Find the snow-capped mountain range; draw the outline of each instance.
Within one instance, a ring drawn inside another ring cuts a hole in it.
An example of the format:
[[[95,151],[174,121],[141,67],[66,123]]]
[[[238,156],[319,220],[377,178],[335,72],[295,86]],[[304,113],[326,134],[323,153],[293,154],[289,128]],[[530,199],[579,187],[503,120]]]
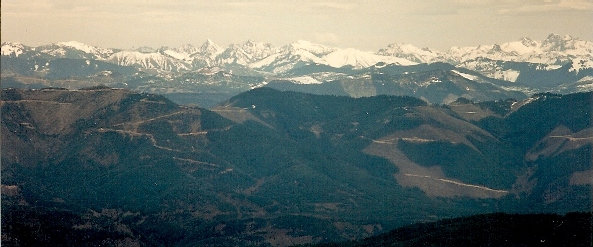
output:
[[[446,51],[440,51],[428,48],[419,48],[411,44],[392,43],[376,52],[370,52],[349,48],[345,49],[332,47],[301,40],[287,45],[278,47],[268,43],[249,41],[238,44],[232,44],[224,48],[209,40],[198,46],[188,44],[177,48],[161,47],[157,49],[144,47],[133,50],[110,49],[97,47],[74,41],[31,47],[20,43],[2,42],[1,53],[3,57],[23,58],[23,57],[51,59],[61,58],[97,60],[122,66],[130,66],[149,71],[155,71],[161,74],[208,70],[224,70],[228,72],[247,71],[269,75],[285,75],[292,70],[311,65],[339,68],[346,66],[351,69],[364,69],[379,64],[392,64],[402,66],[440,62],[448,63],[460,68],[476,71],[487,77],[512,82],[521,81],[522,67],[527,67],[531,70],[553,71],[561,68],[578,75],[580,71],[593,69],[593,42],[583,40],[566,35],[550,34],[545,40],[537,41],[527,38],[500,44],[465,47],[453,47]],[[40,65],[36,67],[43,69],[44,64]]]

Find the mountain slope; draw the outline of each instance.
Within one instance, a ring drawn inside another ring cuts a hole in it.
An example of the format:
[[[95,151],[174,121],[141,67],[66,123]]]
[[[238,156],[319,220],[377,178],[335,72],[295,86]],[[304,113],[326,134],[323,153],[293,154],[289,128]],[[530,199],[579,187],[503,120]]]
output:
[[[589,209],[591,183],[583,179],[591,170],[591,123],[589,119],[592,93],[568,95],[537,95],[520,103],[494,102],[479,104],[461,100],[454,106],[432,106],[417,98],[387,95],[360,98],[314,95],[260,88],[238,95],[211,111],[199,108],[179,106],[161,96],[100,87],[76,91],[54,89],[32,90],[2,89],[2,154],[3,217],[12,217],[19,212],[40,208],[70,211],[93,226],[120,224],[120,229],[141,229],[117,231],[133,240],[149,240],[158,243],[212,245],[281,245],[345,240],[366,237],[403,225],[453,217],[500,211],[524,213],[582,211]],[[112,218],[101,224],[93,224],[104,214]],[[465,108],[480,113],[482,118],[472,118]]]
[[[368,69],[349,76],[341,76],[329,82],[306,85],[290,78],[286,80],[269,82],[266,86],[271,88],[325,95],[343,95],[355,97],[382,95],[402,95],[418,97],[432,103],[450,103],[461,97],[480,101],[497,100],[511,98],[522,99],[526,97],[522,90],[521,84],[517,83],[515,88],[509,87],[499,81],[490,79],[477,73],[461,69],[456,69],[453,65],[436,63],[428,65],[424,64],[413,66],[403,66],[379,64]]]

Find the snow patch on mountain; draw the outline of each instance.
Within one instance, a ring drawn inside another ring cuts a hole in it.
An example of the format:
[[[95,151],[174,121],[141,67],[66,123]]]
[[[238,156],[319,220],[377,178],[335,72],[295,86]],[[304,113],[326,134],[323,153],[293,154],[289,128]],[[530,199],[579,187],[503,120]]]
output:
[[[468,74],[467,73],[463,73],[456,70],[450,70],[453,72],[469,80],[473,81],[477,81],[479,78],[477,76]]]
[[[190,55],[192,65],[198,68],[216,66],[216,57],[224,51],[222,48],[209,39],[201,45],[197,50]]]
[[[22,54],[23,54],[25,50],[25,46],[23,44],[17,43],[7,42],[3,42],[1,48],[0,48],[2,57],[3,56],[12,56],[17,57]]]
[[[583,92],[589,91],[593,91],[593,82],[588,82],[590,83],[582,84],[577,85],[577,88]]]
[[[295,84],[322,84],[322,81],[319,81],[309,76],[299,76],[301,77],[295,77],[287,78],[285,79],[292,81],[297,83]]]
[[[55,57],[65,57],[67,52],[63,47],[58,47],[60,48],[44,48],[38,51],[40,52],[40,53]]]
[[[517,41],[505,43],[500,46],[502,51],[506,51],[510,54],[519,55],[523,55],[536,52],[541,52],[540,43],[529,38],[525,37],[518,41]]]
[[[377,55],[369,52],[365,52],[350,48],[346,49],[341,49],[333,52],[323,57],[327,64],[327,65],[338,68],[349,65],[357,69],[369,67],[378,63],[381,62],[389,64],[404,65],[413,65],[418,64],[403,58],[386,56]]]
[[[260,60],[269,56],[277,52],[277,49],[268,43],[256,42],[249,40],[242,44],[232,44],[226,49],[216,57],[216,64],[236,64],[245,66],[249,66],[250,64]]]
[[[80,51],[91,55],[95,57],[92,58],[99,59],[104,59],[113,54],[113,50],[109,49],[101,48],[89,45],[81,42],[75,41],[68,41],[66,42],[60,42],[56,44],[57,46],[65,48],[68,48]]]
[[[210,40],[198,47],[189,44],[176,48],[163,47],[158,49],[146,48],[139,48],[135,51],[124,51],[100,48],[75,41],[62,42],[51,45],[30,48],[17,43],[2,43],[2,56],[36,56],[62,58],[106,60],[117,64],[164,71],[174,71],[197,70],[201,68],[216,67],[237,71],[251,71],[257,73],[272,73],[280,75],[299,67],[314,65],[336,67],[351,66],[355,69],[366,68],[380,63],[384,65],[393,64],[406,66],[415,64],[440,62],[451,63],[457,67],[476,71],[487,77],[516,82],[522,68],[506,62],[526,62],[535,64],[537,70],[555,70],[572,63],[569,71],[577,73],[593,67],[593,43],[566,35],[551,34],[544,41],[537,41],[527,38],[501,44],[460,47],[453,47],[445,52],[417,47],[410,44],[393,43],[376,52],[367,52],[354,49],[342,49],[300,40],[281,47],[275,47],[268,43],[249,41],[238,44],[232,44],[223,49]]]
[[[593,89],[593,76],[585,76],[576,82],[576,87],[581,91],[592,91]]]
[[[162,54],[158,53],[143,53],[136,51],[120,51],[110,56],[107,60],[122,66],[139,66],[145,69],[157,69],[167,71],[173,71],[188,70],[190,69],[188,65],[184,63],[166,56]]]
[[[577,61],[573,61],[572,64],[571,68],[569,70],[570,72],[574,72],[578,74],[580,70],[589,69],[593,68],[593,60],[575,60]]]
[[[190,44],[185,44],[177,48],[175,48],[163,47],[154,52],[159,52],[160,53],[185,62],[187,63],[191,63],[194,59],[190,56],[195,53],[199,50],[198,48]],[[148,51],[144,53],[152,53],[152,52]]]
[[[316,44],[306,41],[298,41],[278,49],[276,53],[264,58],[249,65],[249,67],[275,73],[283,73],[299,65],[318,64],[327,64],[327,62],[319,56],[325,55],[335,50],[335,48],[330,48],[322,45]]]
[[[536,70],[544,70],[549,71],[559,69],[564,65],[548,64],[538,64],[536,68]]]
[[[192,54],[192,56],[202,56],[207,57],[211,59],[216,59],[214,58],[223,52],[225,50],[211,40],[207,39],[200,47],[197,51]]]
[[[318,44],[303,40],[299,40],[299,41],[294,42],[283,49],[288,50],[291,52],[302,51],[306,51],[311,54],[315,56],[320,57],[324,56],[337,50],[337,48],[334,48]]]
[[[503,80],[511,82],[516,82],[516,81],[520,74],[520,71],[512,70],[513,69],[509,69],[507,70],[497,71],[493,74],[492,78],[496,79]]]
[[[163,53],[171,57],[176,59],[181,60],[188,62],[191,62],[192,59],[189,54],[185,53],[182,53],[175,50],[169,49],[165,50],[164,49]]]
[[[68,47],[72,48],[88,53],[92,53],[96,51],[97,49],[97,48],[77,41],[69,41],[67,42],[60,42],[56,44],[59,46]]]
[[[377,53],[379,55],[397,57],[405,59],[413,62],[420,63],[429,63],[437,61],[441,61],[445,60],[442,52],[432,50],[428,48],[419,48],[415,46],[410,44],[405,44],[393,43],[384,48],[380,49]]]
[[[450,59],[459,63],[480,58],[487,58],[493,60],[523,62],[538,63],[554,65],[562,65],[574,60],[593,60],[593,42],[580,40],[568,35],[562,36],[555,34],[550,34],[543,42],[535,41],[528,38],[523,38],[519,41],[510,42],[499,45],[482,45],[475,47],[452,47],[447,53]]]
[[[222,68],[218,67],[204,67],[206,68],[202,68],[196,71],[199,73],[205,75],[213,75],[221,72],[225,72],[226,71]]]
[[[586,82],[590,81],[593,82],[593,76],[586,76],[577,81],[578,82]]]

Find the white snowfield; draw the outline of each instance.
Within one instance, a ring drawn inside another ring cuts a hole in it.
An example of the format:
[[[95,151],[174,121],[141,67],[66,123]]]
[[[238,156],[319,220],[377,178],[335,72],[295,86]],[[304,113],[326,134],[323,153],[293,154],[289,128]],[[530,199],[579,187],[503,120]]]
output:
[[[338,68],[345,66],[352,66],[357,69],[369,67],[381,62],[388,64],[405,65],[414,65],[418,63],[406,59],[392,56],[385,56],[379,55],[369,52],[365,52],[350,48],[344,49],[337,50],[323,57],[323,59],[327,65]]]
[[[188,70],[190,66],[181,61],[173,58],[164,54],[158,53],[143,53],[136,51],[120,51],[108,57],[106,60],[122,66],[130,66],[139,65],[143,68],[150,69],[159,69],[167,71],[182,70]]]
[[[507,61],[537,63],[544,70],[556,69],[572,61],[571,71],[576,73],[584,69],[593,68],[593,42],[581,40],[568,35],[550,34],[544,41],[537,41],[527,38],[500,44],[463,47],[453,47],[446,51],[440,51],[427,48],[419,48],[413,45],[393,43],[375,53],[349,48],[343,49],[301,40],[279,47],[274,46],[269,43],[250,41],[238,44],[232,44],[223,49],[209,39],[198,47],[189,44],[176,48],[163,47],[158,49],[122,50],[101,48],[75,41],[64,42],[38,47],[29,47],[19,43],[3,42],[1,50],[3,56],[17,57],[29,52],[37,52],[56,57],[65,56],[68,51],[76,51],[85,54],[84,58],[102,60],[124,65],[138,66],[143,68],[170,71],[192,70],[194,65],[199,67],[210,66],[241,65],[257,70],[275,73],[283,73],[301,65],[314,64],[325,65],[337,68],[347,66],[357,69],[370,67],[379,63],[401,65],[412,65],[423,63],[445,62],[453,64],[459,67],[479,71],[484,75],[493,78],[514,81],[519,76],[518,71],[504,70],[496,66],[496,61]]]
[[[70,41],[66,42],[61,42],[56,44],[59,46],[72,48],[86,53],[95,55],[97,57],[101,57],[112,54],[113,52],[112,50],[103,48],[100,48],[89,45],[76,41]]]
[[[451,71],[469,80],[476,81],[478,80],[478,77],[474,75],[472,75],[465,73],[460,72],[456,70],[453,70]]]
[[[23,53],[25,48],[24,49],[24,45],[19,43],[3,42],[1,48],[1,55],[4,56],[10,56],[17,57]]]

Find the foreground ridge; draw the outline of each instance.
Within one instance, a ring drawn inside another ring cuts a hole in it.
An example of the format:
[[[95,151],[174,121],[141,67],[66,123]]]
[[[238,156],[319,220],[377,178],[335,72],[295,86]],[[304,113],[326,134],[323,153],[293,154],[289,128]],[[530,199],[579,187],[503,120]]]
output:
[[[591,213],[578,212],[580,213],[569,213],[565,215],[545,214],[490,214],[444,220],[430,223],[417,224],[396,229],[387,233],[359,241],[336,244],[324,244],[315,246],[454,246],[584,246],[591,246],[593,239],[593,217]]]
[[[537,94],[523,100],[475,102],[462,98],[446,105],[433,105],[415,97],[386,95],[356,98],[280,91],[270,88],[258,88],[239,94],[210,110],[197,107],[177,105],[163,96],[104,87],[93,87],[80,90],[49,88],[35,90],[2,89],[0,97],[2,160],[2,215],[3,243],[30,245],[123,245],[278,246],[344,241],[369,237],[412,224],[496,212],[531,214],[581,212],[591,208],[593,131],[591,116],[593,92],[563,95],[547,93]],[[397,241],[432,242],[425,237],[436,236],[437,245],[446,245],[454,237],[473,232],[463,222],[507,236],[507,218],[494,215],[483,218],[463,218],[461,224],[439,221],[433,235],[422,230],[432,226],[416,225]],[[563,224],[557,222],[558,238],[581,240],[582,235],[566,235]],[[533,243],[531,236],[542,236],[538,233],[507,238]],[[473,234],[496,242],[506,240],[484,232]],[[548,227],[547,215],[536,219],[537,226]],[[420,236],[412,234],[419,228]]]

